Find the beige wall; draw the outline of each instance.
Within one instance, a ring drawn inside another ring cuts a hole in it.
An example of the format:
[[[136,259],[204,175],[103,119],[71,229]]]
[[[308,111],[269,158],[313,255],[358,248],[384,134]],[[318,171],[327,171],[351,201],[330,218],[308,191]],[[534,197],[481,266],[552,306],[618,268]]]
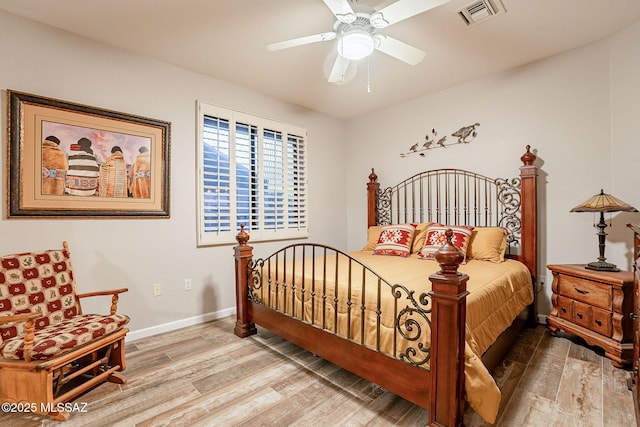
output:
[[[138,337],[219,315],[232,313],[235,308],[233,280],[232,246],[196,248],[196,201],[195,164],[196,131],[195,108],[198,99],[305,127],[308,131],[309,165],[310,240],[327,242],[336,247],[346,247],[343,132],[344,124],[336,119],[270,98],[262,94],[209,78],[151,59],[99,44],[0,12],[0,50],[3,60],[0,69],[0,86],[2,98],[1,128],[2,158],[6,157],[6,89],[10,89],[172,122],[171,153],[171,218],[163,220],[102,220],[80,219],[30,220],[0,219],[0,254],[58,247],[64,239],[70,242],[78,284],[81,291],[127,287],[131,290],[121,298],[121,311],[132,316],[132,337]],[[261,243],[255,246],[258,255],[265,255],[274,244]],[[154,282],[163,285],[163,296],[151,296]],[[87,307],[93,310],[108,309],[107,301]],[[192,279],[193,290],[184,292],[185,278]],[[6,199],[6,186],[2,185],[2,200]],[[5,161],[0,167],[4,179]]]
[[[611,127],[612,152],[611,169],[613,194],[619,194],[620,198],[640,210],[640,99],[640,85],[638,81],[640,74],[640,21],[610,39],[610,48]],[[626,258],[626,262],[620,262],[629,269],[633,252],[628,229],[624,225],[629,222],[640,223],[640,214],[626,213],[617,215],[614,219],[615,227],[608,230],[609,234],[607,244],[614,247],[620,258]]]
[[[547,263],[590,262],[598,257],[592,214],[569,213],[570,209],[603,188],[640,209],[637,142],[640,89],[636,81],[640,71],[640,22],[607,40],[505,72],[495,74],[345,122],[250,91],[148,58],[111,48],[0,12],[0,50],[4,59],[0,72],[0,88],[3,92],[1,123],[2,155],[6,156],[6,88],[173,122],[172,126],[171,220],[97,220],[75,219],[37,220],[0,220],[0,253],[54,247],[64,240],[70,241],[79,286],[83,291],[125,286],[131,291],[122,298],[121,310],[132,315],[132,337],[139,337],[234,312],[232,246],[195,248],[195,103],[198,99],[306,127],[309,133],[310,240],[352,250],[363,246],[365,239],[365,184],[371,167],[375,167],[383,184],[393,182],[423,169],[457,166],[492,176],[512,177],[518,174],[519,158],[528,143],[538,151],[540,167],[540,264],[543,280],[548,274],[544,268]],[[474,122],[481,122],[477,139],[468,145],[430,151],[423,157],[402,158],[398,155],[435,127],[442,135]],[[615,214],[607,243],[607,259],[628,269],[631,238],[624,224],[640,220],[640,214]],[[550,282],[545,280],[538,309],[543,313],[550,312]],[[256,244],[257,255],[266,255],[276,244]],[[163,296],[152,297],[151,284],[162,283]],[[182,281],[192,278],[193,290],[185,293]],[[2,186],[2,199],[6,199],[6,186]]]
[[[383,185],[395,184],[402,178],[426,169],[458,167],[497,177],[512,177],[518,174],[519,158],[528,143],[537,151],[541,173],[539,178],[540,200],[540,270],[544,283],[538,308],[541,313],[550,312],[550,275],[544,267],[547,263],[581,263],[595,261],[598,255],[597,243],[592,214],[569,213],[570,209],[603,189],[640,209],[639,175],[640,155],[636,141],[639,134],[640,93],[636,78],[640,73],[640,22],[611,38],[521,67],[473,81],[350,121],[346,129],[347,153],[353,167],[347,172],[349,249],[356,249],[364,243],[365,233],[361,220],[366,214],[363,186],[371,167],[375,167]],[[425,157],[413,156],[402,158],[398,155],[434,128],[442,135],[474,122],[481,123],[476,140],[470,144],[428,151]],[[631,235],[625,226],[628,221],[640,221],[640,214],[623,214],[612,215],[613,228],[608,229],[607,259],[626,269],[630,268]]]

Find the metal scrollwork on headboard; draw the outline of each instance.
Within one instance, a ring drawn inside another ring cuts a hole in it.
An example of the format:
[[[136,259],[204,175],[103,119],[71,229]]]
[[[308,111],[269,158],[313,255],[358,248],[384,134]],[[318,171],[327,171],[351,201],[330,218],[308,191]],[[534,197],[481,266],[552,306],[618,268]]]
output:
[[[495,180],[498,190],[498,199],[502,208],[499,217],[500,219],[498,225],[507,229],[509,233],[507,240],[509,246],[519,244],[521,236],[521,226],[520,215],[521,197],[520,188],[521,178],[505,179],[499,178]]]
[[[392,188],[388,187],[388,188],[378,190],[377,202],[378,224],[381,225],[386,225],[391,223],[391,202]]]

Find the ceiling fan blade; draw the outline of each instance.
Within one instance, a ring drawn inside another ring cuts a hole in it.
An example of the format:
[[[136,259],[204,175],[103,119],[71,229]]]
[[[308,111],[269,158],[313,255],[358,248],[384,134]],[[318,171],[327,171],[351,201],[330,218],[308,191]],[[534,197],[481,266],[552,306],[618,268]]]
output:
[[[421,62],[422,62],[426,55],[424,51],[407,44],[394,38],[380,34],[375,36],[377,42],[375,48],[382,52],[406,63],[412,65],[416,65]]]
[[[345,58],[338,54],[337,57],[329,76],[328,81],[332,83],[343,81],[349,65],[351,60]]]
[[[332,40],[336,38],[336,32],[325,32],[327,33],[322,33],[293,39],[274,43],[267,45],[267,49],[271,51],[279,50],[293,47],[317,42],[326,41]]]
[[[373,13],[370,18],[371,25],[376,28],[383,28],[411,17],[420,14],[450,1],[451,0],[399,0],[385,7],[380,10]]]
[[[356,20],[356,16],[348,0],[323,0],[324,2],[340,22],[351,23]]]

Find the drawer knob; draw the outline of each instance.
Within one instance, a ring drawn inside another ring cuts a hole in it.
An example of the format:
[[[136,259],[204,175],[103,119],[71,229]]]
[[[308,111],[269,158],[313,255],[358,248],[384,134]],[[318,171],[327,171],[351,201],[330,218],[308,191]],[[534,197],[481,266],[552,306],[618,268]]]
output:
[[[564,314],[565,313],[567,312],[567,309],[564,307],[562,307],[561,310]]]
[[[579,293],[585,295],[589,293],[589,291],[583,290],[576,287],[573,288]]]
[[[635,313],[631,312],[630,314],[629,312],[629,316],[632,320],[636,320],[640,317]]]
[[[578,318],[582,319],[583,318],[583,314],[578,312],[577,314],[576,314]]]
[[[599,326],[602,326],[602,321],[598,319],[596,321],[595,319],[595,323]]]

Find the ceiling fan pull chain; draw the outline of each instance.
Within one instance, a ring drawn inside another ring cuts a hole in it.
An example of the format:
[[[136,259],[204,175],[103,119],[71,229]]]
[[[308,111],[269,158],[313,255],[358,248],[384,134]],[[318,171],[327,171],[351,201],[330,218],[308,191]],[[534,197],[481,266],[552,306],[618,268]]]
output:
[[[342,67],[341,78],[341,82],[344,83],[345,81],[345,77],[346,71],[344,67]],[[340,49],[339,54],[339,56],[344,57],[343,49],[344,49],[343,45],[342,44],[338,44],[338,49]],[[340,59],[339,57],[338,59]]]
[[[371,93],[370,74],[370,57],[367,57],[367,93]]]

